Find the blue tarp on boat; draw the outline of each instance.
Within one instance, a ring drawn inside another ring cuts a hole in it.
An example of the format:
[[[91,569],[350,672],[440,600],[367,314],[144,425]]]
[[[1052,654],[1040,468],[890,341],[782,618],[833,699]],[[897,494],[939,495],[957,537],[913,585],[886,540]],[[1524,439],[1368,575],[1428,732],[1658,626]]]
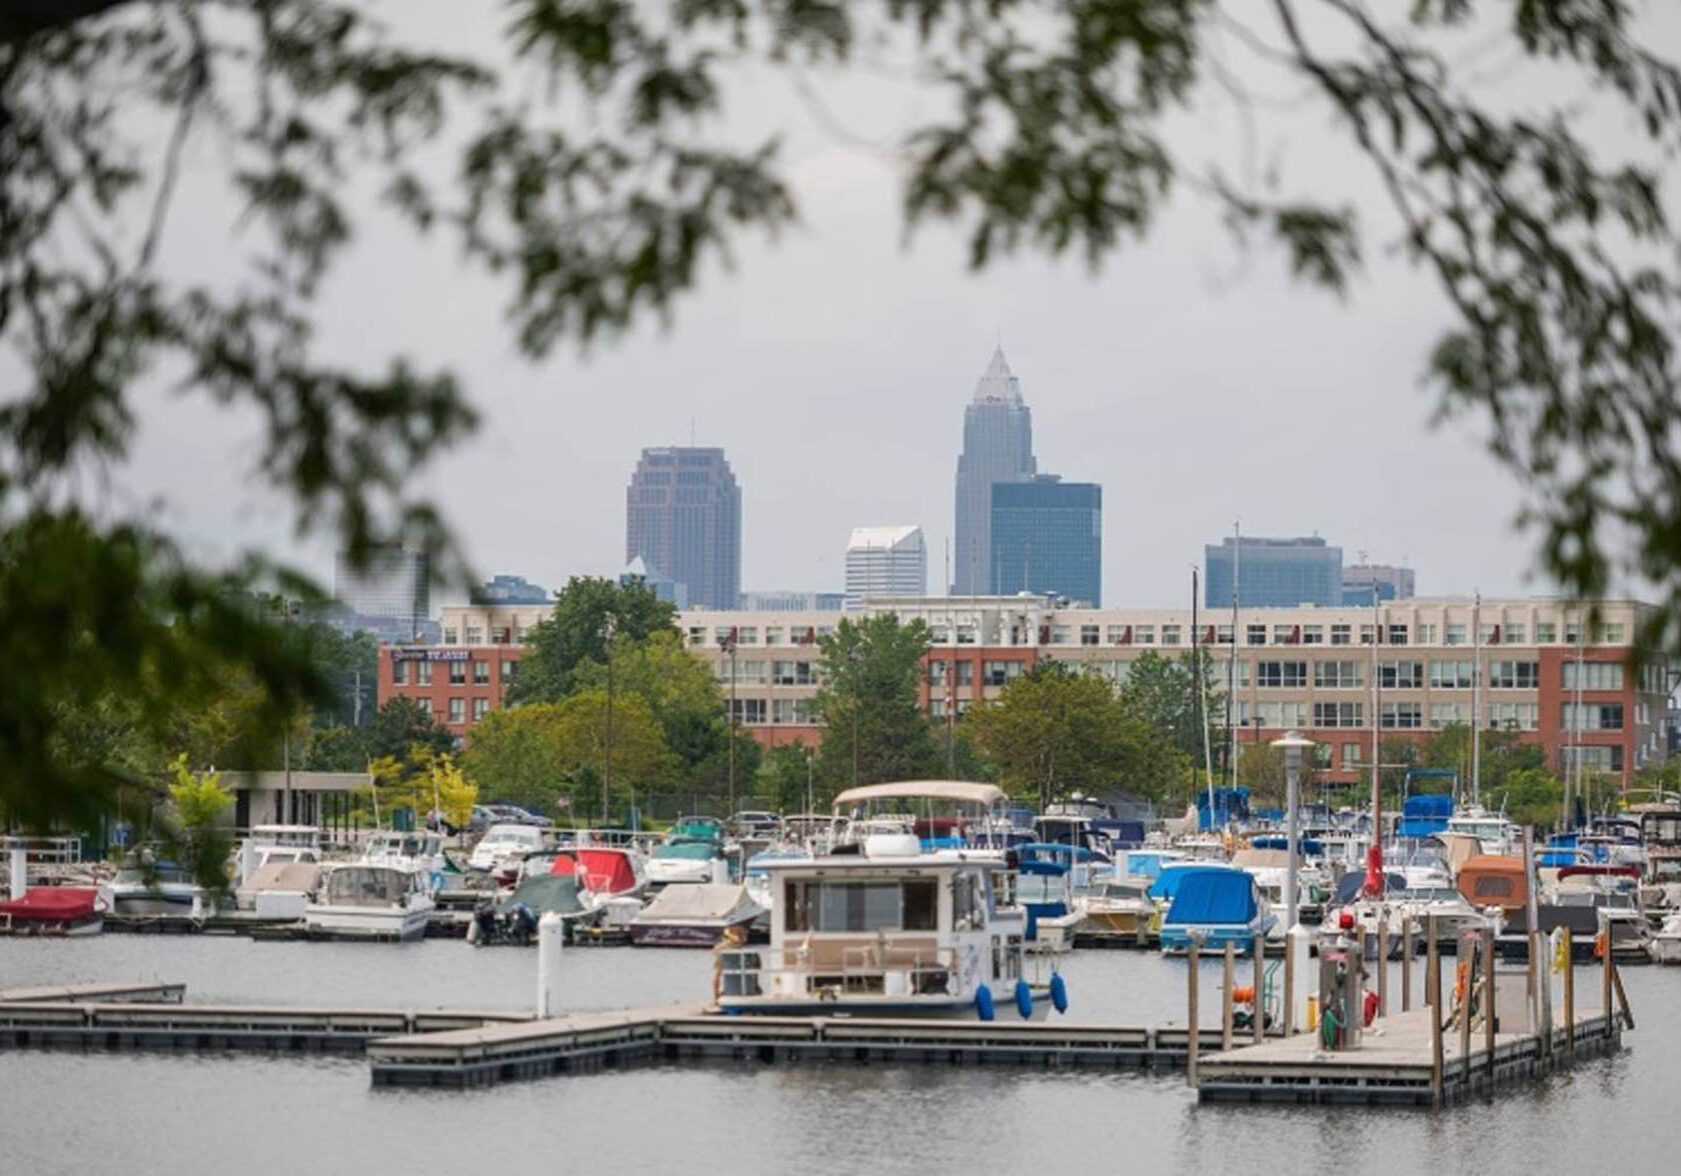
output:
[[[1407,797],[1403,803],[1402,817],[1396,832],[1397,836],[1403,838],[1424,838],[1445,831],[1454,809],[1453,797],[1449,795],[1417,795]]]
[[[1226,925],[1247,925],[1259,914],[1255,882],[1246,872],[1234,870],[1199,870],[1189,870],[1178,888],[1163,924]]]
[[[1198,815],[1198,826],[1201,831],[1223,828],[1231,824],[1247,824],[1251,818],[1249,798],[1250,790],[1246,787],[1218,787],[1198,791],[1196,799]]]
[[[1172,900],[1176,898],[1180,888],[1188,878],[1205,873],[1233,875],[1247,879],[1249,875],[1243,871],[1231,866],[1212,864],[1178,865],[1162,869],[1148,891],[1149,898]]]

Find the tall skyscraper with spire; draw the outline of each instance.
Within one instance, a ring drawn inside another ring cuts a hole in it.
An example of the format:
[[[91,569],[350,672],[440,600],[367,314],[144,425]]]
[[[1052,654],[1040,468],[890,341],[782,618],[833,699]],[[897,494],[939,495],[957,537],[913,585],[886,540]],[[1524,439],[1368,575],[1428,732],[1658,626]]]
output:
[[[956,482],[952,593],[977,596],[988,592],[992,564],[991,548],[992,485],[1030,481],[1038,470],[1032,449],[1031,414],[1022,397],[1019,382],[1010,369],[999,346],[979,381],[964,417],[964,446],[958,460]]]

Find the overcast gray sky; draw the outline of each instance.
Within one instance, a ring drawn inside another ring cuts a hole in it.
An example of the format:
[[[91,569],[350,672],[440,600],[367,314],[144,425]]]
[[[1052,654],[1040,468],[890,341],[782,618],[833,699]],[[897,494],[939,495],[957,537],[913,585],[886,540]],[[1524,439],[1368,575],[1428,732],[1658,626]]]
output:
[[[624,562],[625,488],[641,446],[694,442],[724,446],[743,492],[743,587],[839,589],[847,531],[856,524],[920,523],[929,539],[931,589],[940,587],[964,405],[999,339],[1031,405],[1040,469],[1104,485],[1104,604],[1170,606],[1188,598],[1191,565],[1240,518],[1246,534],[1318,534],[1372,560],[1415,566],[1420,594],[1532,592],[1533,540],[1513,530],[1521,489],[1483,453],[1481,418],[1431,429],[1432,399],[1419,382],[1426,350],[1445,317],[1433,287],[1385,254],[1388,214],[1321,108],[1262,109],[1253,160],[1281,166],[1291,189],[1347,194],[1385,231],[1367,240],[1372,262],[1346,303],[1289,282],[1273,253],[1238,254],[1215,218],[1187,189],[1144,246],[1123,248],[1095,275],[1080,261],[1025,257],[968,274],[956,230],[923,230],[905,247],[892,142],[930,99],[899,82],[816,78],[820,110],[777,74],[743,83],[754,112],[742,131],[782,125],[804,226],[774,245],[744,241],[733,272],[713,272],[666,328],[650,320],[619,340],[533,364],[514,354],[496,285],[462,270],[445,242],[419,248],[397,225],[372,219],[326,295],[323,320],[334,346],[372,363],[395,351],[454,367],[485,414],[482,433],[425,477],[482,573],[514,572],[555,588],[570,574],[614,574]],[[331,541],[293,542],[286,503],[251,487],[252,422],[150,395],[127,493],[167,498],[170,524],[206,552],[228,555],[251,545],[290,555],[330,579]],[[196,153],[168,241],[173,264],[213,271],[227,264],[235,209],[214,183],[219,158],[208,148]],[[1247,143],[1235,108],[1221,98],[1174,122],[1174,145],[1192,167],[1210,159],[1240,170]],[[489,7],[439,2],[385,5],[401,28],[491,45],[502,17]],[[1552,97],[1544,83],[1518,78],[1510,98],[1522,106]],[[1228,43],[1233,69],[1252,70]]]

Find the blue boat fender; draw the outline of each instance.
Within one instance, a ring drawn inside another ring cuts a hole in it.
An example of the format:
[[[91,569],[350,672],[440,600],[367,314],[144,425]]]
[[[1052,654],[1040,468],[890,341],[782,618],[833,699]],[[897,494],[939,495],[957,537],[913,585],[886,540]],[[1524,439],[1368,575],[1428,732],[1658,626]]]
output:
[[[1025,1020],[1031,1020],[1033,1013],[1033,994],[1030,986],[1025,979],[1018,979],[1014,989],[1015,1002],[1020,1016]]]
[[[1068,996],[1066,982],[1060,973],[1054,973],[1050,981],[1050,996],[1054,1007],[1059,1014],[1066,1014],[1068,1006]]]
[[[989,988],[982,986],[977,989],[975,996],[975,1007],[979,1019],[984,1022],[991,1022],[995,1020],[996,1012],[994,998]]]

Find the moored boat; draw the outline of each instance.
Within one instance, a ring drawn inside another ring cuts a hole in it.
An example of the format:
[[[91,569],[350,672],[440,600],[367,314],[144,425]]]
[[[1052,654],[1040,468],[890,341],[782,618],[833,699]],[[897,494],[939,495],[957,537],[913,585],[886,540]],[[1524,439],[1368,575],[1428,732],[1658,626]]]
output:
[[[631,941],[638,946],[667,946],[712,947],[736,929],[740,941],[746,941],[749,926],[765,911],[740,883],[717,883],[702,882],[667,887],[629,921]]]
[[[44,886],[28,890],[20,897],[0,903],[0,932],[17,935],[80,936],[96,934],[102,930],[107,906],[104,898],[97,889],[90,887]]]
[[[422,937],[435,904],[420,873],[391,866],[351,864],[334,867],[326,875],[315,897],[305,908],[304,923],[309,934],[332,938],[410,940]]]

